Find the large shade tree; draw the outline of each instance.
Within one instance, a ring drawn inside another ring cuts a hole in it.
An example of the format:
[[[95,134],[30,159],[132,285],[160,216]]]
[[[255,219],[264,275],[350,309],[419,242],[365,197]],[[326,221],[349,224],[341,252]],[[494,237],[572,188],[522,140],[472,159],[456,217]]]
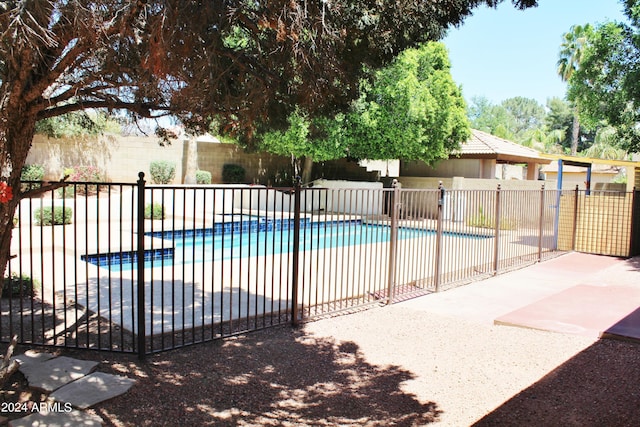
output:
[[[483,4],[493,6],[504,0],[386,1],[351,0],[313,1],[279,0],[261,1],[117,0],[87,1],[52,0],[0,1],[0,181],[14,189],[19,189],[20,172],[28,153],[37,121],[88,108],[124,110],[141,117],[173,113],[192,129],[207,128],[212,117],[222,117],[222,124],[250,135],[256,121],[283,121],[297,105],[312,113],[330,111],[348,106],[365,71],[386,63],[404,49],[441,36],[448,26],[460,24],[473,8]],[[6,266],[11,236],[11,220],[19,198],[17,193],[10,201],[7,192],[2,191],[0,209],[0,266]],[[537,0],[511,0],[520,8],[536,6]]]
[[[445,158],[470,136],[464,101],[459,87],[452,79],[447,51],[443,43],[431,42],[419,47],[405,50],[389,65],[375,72],[371,82],[363,82],[359,96],[348,112],[329,117],[309,117],[301,115],[298,111],[290,117],[288,130],[272,131],[260,136],[262,148],[275,153],[305,160],[301,173],[304,184],[309,182],[312,162],[348,157],[357,159],[384,160],[393,159],[420,160],[432,165],[435,161]]]
[[[615,139],[623,149],[630,152],[640,151],[640,80],[640,0],[627,0],[623,1],[625,14],[629,18],[629,22],[608,22],[598,26],[592,34],[580,65],[569,81],[569,96],[579,102],[581,107],[580,116],[582,121],[592,128],[612,126],[616,133]]]

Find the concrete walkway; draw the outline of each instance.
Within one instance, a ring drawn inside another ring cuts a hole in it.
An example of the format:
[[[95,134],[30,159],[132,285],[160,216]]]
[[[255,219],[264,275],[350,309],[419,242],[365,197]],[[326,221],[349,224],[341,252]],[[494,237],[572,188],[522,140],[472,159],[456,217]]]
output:
[[[479,322],[506,325],[582,335],[597,338],[601,337],[640,340],[640,257],[625,259],[579,253],[568,253],[557,258],[441,293],[433,294],[401,303],[408,307]]]
[[[30,408],[19,411],[25,413],[24,417],[10,421],[8,425],[12,427],[43,426],[53,427],[74,426],[103,426],[103,420],[98,416],[82,411],[102,401],[107,400],[124,393],[134,384],[134,380],[125,377],[98,372],[94,372],[99,362],[79,360],[63,356],[57,357],[50,354],[28,351],[14,358],[20,363],[20,370],[27,380],[30,387],[48,394],[48,399],[44,402],[29,402]]]

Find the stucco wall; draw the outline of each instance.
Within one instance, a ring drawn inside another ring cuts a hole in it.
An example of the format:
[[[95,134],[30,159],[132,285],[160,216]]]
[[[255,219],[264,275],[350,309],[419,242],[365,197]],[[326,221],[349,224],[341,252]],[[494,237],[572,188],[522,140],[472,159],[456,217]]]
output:
[[[440,161],[432,167],[427,165],[423,162],[415,161],[401,162],[400,172],[400,176],[438,177],[455,177],[478,178],[494,178],[496,173],[496,162],[492,159],[448,159]]]
[[[139,172],[144,172],[150,183],[149,168],[152,161],[162,160],[172,162],[176,165],[176,176],[172,184],[184,183],[188,158],[188,145],[179,139],[168,145],[160,146],[156,137],[126,137],[107,135],[89,139],[53,139],[38,135],[34,139],[26,164],[39,164],[45,166],[45,180],[57,180],[62,178],[64,170],[76,166],[94,166],[100,169],[109,182],[133,182],[137,180]],[[208,171],[212,173],[212,183],[222,183],[222,168],[226,163],[238,164],[246,169],[246,183],[261,183],[267,185],[292,185],[294,173],[290,157],[273,155],[266,153],[247,153],[236,145],[204,142],[197,142],[197,169]],[[314,163],[312,179],[324,177],[365,181],[375,181],[378,173],[368,172],[355,162],[344,160]]]

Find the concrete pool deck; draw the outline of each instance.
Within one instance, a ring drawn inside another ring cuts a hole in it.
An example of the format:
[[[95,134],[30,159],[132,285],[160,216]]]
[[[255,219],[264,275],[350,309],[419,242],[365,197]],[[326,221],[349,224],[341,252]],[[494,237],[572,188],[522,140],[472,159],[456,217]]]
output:
[[[620,338],[640,341],[640,257],[626,259],[573,252],[524,268],[443,292],[429,295],[400,303],[405,306],[482,323],[488,323],[583,335],[595,338]]]

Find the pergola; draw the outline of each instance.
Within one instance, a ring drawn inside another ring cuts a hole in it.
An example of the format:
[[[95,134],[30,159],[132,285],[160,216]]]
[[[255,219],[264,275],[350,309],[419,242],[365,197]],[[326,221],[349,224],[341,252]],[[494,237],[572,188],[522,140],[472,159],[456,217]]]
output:
[[[615,160],[595,158],[579,157],[575,156],[552,154],[543,154],[540,156],[549,159],[553,161],[557,161],[558,166],[557,171],[557,189],[561,191],[563,182],[563,166],[576,166],[586,168],[586,193],[589,194],[591,186],[591,175],[593,164],[601,164],[613,166],[626,167],[628,172],[631,168],[634,172],[633,177],[629,172],[628,176],[628,188],[630,183],[633,182],[633,187],[640,188],[640,162],[636,161]]]

